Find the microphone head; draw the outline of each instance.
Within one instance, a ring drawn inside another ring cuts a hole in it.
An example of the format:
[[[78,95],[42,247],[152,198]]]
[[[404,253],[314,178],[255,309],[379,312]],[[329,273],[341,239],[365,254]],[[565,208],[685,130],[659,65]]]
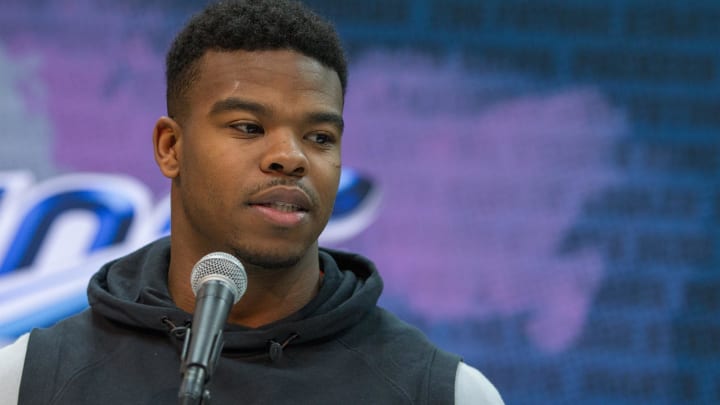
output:
[[[204,283],[213,280],[221,281],[226,284],[233,291],[234,303],[237,303],[244,294],[247,288],[247,274],[242,264],[236,257],[224,252],[213,252],[202,257],[194,266],[191,273],[191,287],[196,296],[200,288]]]

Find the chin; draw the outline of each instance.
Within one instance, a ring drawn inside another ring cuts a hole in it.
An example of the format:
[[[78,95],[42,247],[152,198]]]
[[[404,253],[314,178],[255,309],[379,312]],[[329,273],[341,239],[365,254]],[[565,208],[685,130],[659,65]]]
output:
[[[238,248],[232,248],[233,255],[239,259],[244,265],[268,269],[283,269],[292,267],[298,264],[305,256],[306,250],[301,253],[294,253],[288,250],[261,251],[261,250]]]

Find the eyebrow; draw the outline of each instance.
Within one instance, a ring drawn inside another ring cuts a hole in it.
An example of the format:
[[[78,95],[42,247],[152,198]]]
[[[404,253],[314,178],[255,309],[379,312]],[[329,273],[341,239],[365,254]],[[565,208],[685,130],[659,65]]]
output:
[[[246,111],[262,115],[270,115],[273,111],[263,104],[234,97],[231,97],[215,102],[210,111],[210,115],[214,115],[232,111]],[[338,128],[341,133],[344,129],[344,121],[342,115],[332,112],[313,112],[308,114],[307,119],[311,124],[329,124]]]
[[[309,121],[314,124],[325,124],[325,123],[333,125],[338,128],[341,133],[344,131],[344,121],[341,115],[335,113],[325,112],[317,112],[309,114]]]
[[[247,111],[262,114],[266,114],[270,111],[267,107],[259,103],[240,99],[238,98],[233,97],[220,100],[213,104],[210,115],[214,115],[231,111]]]

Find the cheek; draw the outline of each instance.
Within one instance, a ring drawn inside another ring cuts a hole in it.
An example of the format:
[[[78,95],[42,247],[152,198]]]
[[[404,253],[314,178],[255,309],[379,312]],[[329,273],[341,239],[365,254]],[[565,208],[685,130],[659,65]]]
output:
[[[233,154],[233,145],[221,137],[217,136],[210,130],[203,131],[194,131],[193,136],[189,136],[183,161],[185,165],[185,171],[186,175],[191,176],[206,183],[211,184],[221,180],[223,175],[227,172],[232,172],[237,159]]]
[[[311,170],[315,178],[318,182],[318,186],[322,188],[322,192],[326,193],[328,188],[336,191],[339,184],[341,169],[341,159],[338,152],[331,154],[316,156],[312,157],[310,161],[314,163]]]
[[[323,179],[322,192],[324,196],[331,206],[333,205],[336,197],[339,185],[340,177],[341,170],[339,165],[337,166],[333,166],[332,169],[328,171],[327,175]]]
[[[204,204],[207,199],[216,199],[218,203],[221,202],[220,196],[222,182],[224,174],[218,167],[221,163],[217,158],[213,158],[212,154],[198,145],[193,145],[193,148],[186,148],[186,153],[183,157],[183,161],[180,169],[180,179],[186,195],[197,202]]]

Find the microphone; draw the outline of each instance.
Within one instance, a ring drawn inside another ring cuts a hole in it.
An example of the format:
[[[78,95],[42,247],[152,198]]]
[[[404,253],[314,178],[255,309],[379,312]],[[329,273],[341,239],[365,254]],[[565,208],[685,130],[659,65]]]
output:
[[[192,324],[186,333],[181,359],[181,369],[182,381],[178,395],[180,405],[209,403],[210,393],[204,386],[210,379],[219,359],[223,344],[222,330],[233,304],[237,303],[247,290],[247,275],[240,261],[232,255],[222,252],[214,252],[203,257],[193,267],[191,275],[191,286],[196,298]]]

